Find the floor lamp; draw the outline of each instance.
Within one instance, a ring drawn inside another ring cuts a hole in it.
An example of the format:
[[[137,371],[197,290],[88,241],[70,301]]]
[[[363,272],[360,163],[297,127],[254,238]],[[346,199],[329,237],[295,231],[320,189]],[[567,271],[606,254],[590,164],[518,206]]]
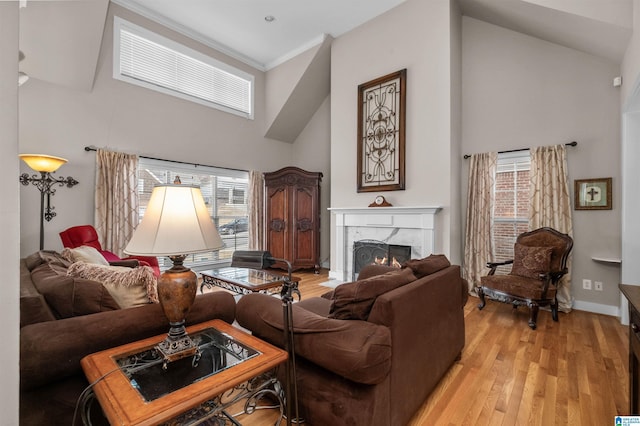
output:
[[[40,236],[39,249],[43,251],[44,241],[44,220],[50,221],[57,215],[50,203],[50,197],[55,194],[55,189],[51,187],[56,184],[63,186],[72,187],[80,182],[71,177],[62,177],[55,179],[50,175],[68,161],[59,157],[35,154],[20,154],[19,157],[34,171],[40,172],[40,176],[36,175],[30,176],[26,173],[21,174],[19,179],[22,184],[26,186],[31,183],[39,189],[41,194],[40,211]],[[45,205],[45,194],[46,196],[46,208]]]
[[[231,266],[236,267],[242,267],[254,269],[265,269],[270,267],[276,262],[284,262],[287,266],[288,274],[284,281],[281,293],[281,297],[283,309],[283,321],[284,343],[288,356],[285,380],[286,406],[287,425],[294,423],[302,423],[303,421],[299,416],[297,396],[297,385],[295,359],[295,351],[293,329],[293,319],[292,312],[293,294],[296,294],[300,299],[300,293],[298,289],[298,283],[292,281],[291,277],[292,267],[289,261],[282,259],[272,257],[268,251],[236,251],[233,253]],[[293,417],[291,412],[292,404],[294,409]]]

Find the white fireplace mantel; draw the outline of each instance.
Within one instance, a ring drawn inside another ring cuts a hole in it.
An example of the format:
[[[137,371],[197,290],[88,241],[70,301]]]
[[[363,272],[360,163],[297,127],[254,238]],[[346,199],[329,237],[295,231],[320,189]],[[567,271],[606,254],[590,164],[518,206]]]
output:
[[[330,272],[330,278],[346,281],[351,280],[352,270],[353,242],[362,239],[374,239],[393,244],[403,244],[412,246],[412,257],[417,258],[425,257],[434,252],[435,222],[435,215],[442,207],[391,207],[351,208],[331,208],[327,209],[335,216],[335,238],[332,248],[332,256],[335,256],[335,266]]]

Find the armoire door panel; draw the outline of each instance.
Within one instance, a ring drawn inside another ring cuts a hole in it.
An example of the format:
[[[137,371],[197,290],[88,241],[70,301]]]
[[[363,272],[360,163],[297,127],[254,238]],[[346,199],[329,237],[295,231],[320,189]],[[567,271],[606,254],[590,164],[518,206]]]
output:
[[[309,267],[314,266],[317,260],[314,259],[316,242],[315,239],[316,235],[315,230],[317,220],[314,216],[316,211],[314,192],[306,188],[296,188],[293,192],[294,196],[293,204],[294,208],[295,231],[293,232],[294,256],[294,263],[300,265],[304,265]]]
[[[288,197],[286,188],[277,188],[267,191],[267,204],[266,209],[269,220],[265,223],[266,233],[266,247],[273,257],[280,258],[287,258],[289,247],[288,241],[289,237],[287,218],[288,218]]]

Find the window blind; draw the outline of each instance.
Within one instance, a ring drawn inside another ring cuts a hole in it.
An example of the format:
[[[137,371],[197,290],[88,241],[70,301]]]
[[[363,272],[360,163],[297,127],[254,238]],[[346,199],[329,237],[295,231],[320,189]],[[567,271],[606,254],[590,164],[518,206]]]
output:
[[[114,77],[118,79],[224,110],[251,118],[253,117],[253,76],[218,61],[201,53],[116,17],[114,23]]]

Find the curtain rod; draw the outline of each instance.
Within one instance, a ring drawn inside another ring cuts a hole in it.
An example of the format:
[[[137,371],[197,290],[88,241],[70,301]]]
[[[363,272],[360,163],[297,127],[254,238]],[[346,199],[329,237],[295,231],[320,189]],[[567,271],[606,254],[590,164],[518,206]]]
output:
[[[528,150],[531,148],[521,148],[523,149],[519,149],[500,151],[497,153],[501,154]],[[570,146],[574,147],[578,145],[578,141],[571,141],[573,142],[566,143],[565,146]],[[467,154],[465,154],[463,158],[467,159],[471,157],[471,155]]]
[[[209,167],[233,171],[248,172],[247,170],[216,166],[205,165],[196,163],[182,161],[176,160],[170,160],[159,158],[140,155],[138,157],[146,159],[154,160],[163,161],[180,164],[184,164],[196,166]],[[91,146],[84,146],[84,150],[88,152],[91,151],[97,151],[98,148]]]

